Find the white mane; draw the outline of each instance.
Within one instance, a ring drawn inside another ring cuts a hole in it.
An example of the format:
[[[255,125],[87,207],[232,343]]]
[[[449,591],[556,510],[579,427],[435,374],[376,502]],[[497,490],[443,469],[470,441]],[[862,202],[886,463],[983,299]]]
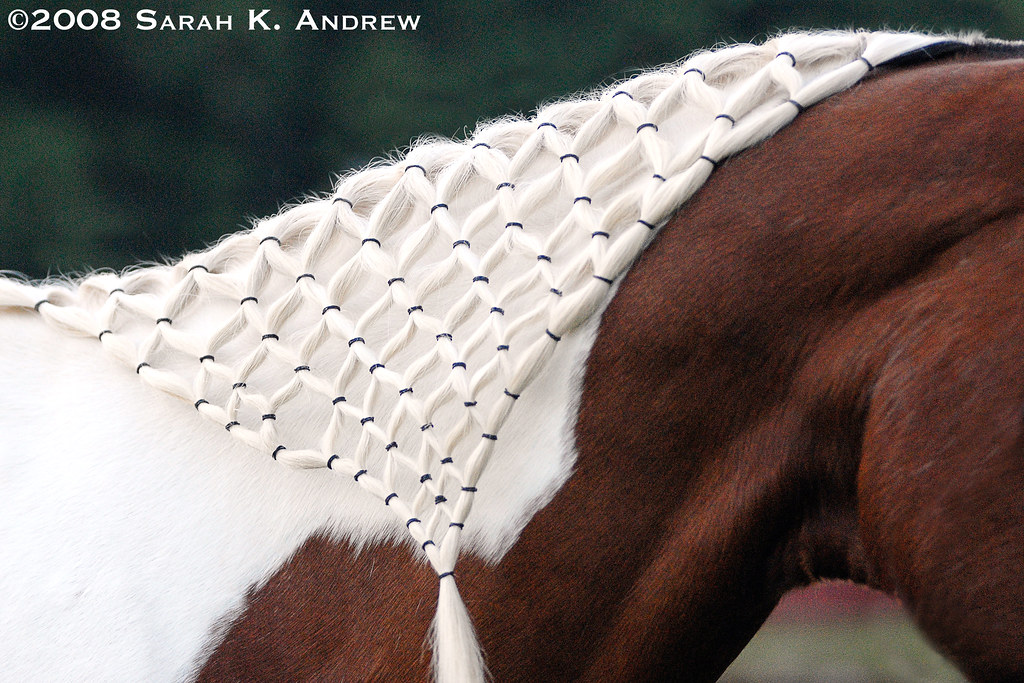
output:
[[[481,680],[483,667],[453,575],[462,546],[496,562],[512,545],[524,526],[566,480],[575,458],[571,441],[581,371],[600,316],[618,281],[660,228],[724,160],[773,134],[809,106],[858,82],[874,67],[909,51],[951,39],[917,34],[827,33],[783,35],[763,45],[740,45],[696,54],[683,62],[633,77],[588,97],[549,104],[527,119],[503,119],[481,126],[469,140],[421,142],[400,159],[343,176],[332,196],[300,204],[172,265],[88,276],[73,285],[33,285],[0,279],[0,306],[36,309],[43,320],[66,333],[90,337],[147,385],[187,402],[212,423],[263,456],[292,467],[329,469],[342,477],[340,500],[358,500],[369,527],[366,538],[409,536],[441,578],[435,664],[442,681]]]

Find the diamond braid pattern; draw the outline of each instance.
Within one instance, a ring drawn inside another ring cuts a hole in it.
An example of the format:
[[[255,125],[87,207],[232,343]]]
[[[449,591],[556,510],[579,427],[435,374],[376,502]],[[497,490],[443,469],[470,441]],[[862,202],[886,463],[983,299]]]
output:
[[[759,46],[741,46],[697,54],[682,64],[635,77],[588,99],[551,104],[529,120],[502,120],[486,125],[467,142],[428,141],[414,147],[403,160],[366,169],[342,179],[333,196],[296,206],[173,266],[91,276],[74,290],[3,283],[0,302],[33,307],[54,326],[98,338],[106,350],[136,370],[142,381],[193,404],[198,412],[252,448],[295,468],[327,468],[351,478],[392,512],[443,579],[453,574],[461,538],[488,463],[500,447],[505,421],[533,379],[557,356],[560,341],[605,307],[614,286],[660,228],[723,161],[781,129],[808,106],[857,82],[879,63],[906,49],[893,34],[793,35]]]

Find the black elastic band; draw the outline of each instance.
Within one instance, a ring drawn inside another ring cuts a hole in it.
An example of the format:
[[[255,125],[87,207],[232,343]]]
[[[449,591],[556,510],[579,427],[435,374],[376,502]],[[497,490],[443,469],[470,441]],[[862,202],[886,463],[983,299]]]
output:
[[[538,130],[543,127],[547,126],[551,127],[556,130],[557,130],[557,125],[551,122],[542,122],[537,126]]]
[[[735,125],[736,121],[734,117],[730,115],[726,114],[720,114],[715,117],[715,120],[722,119],[728,120],[732,125]]]
[[[34,309],[38,312],[40,308],[43,304],[47,304],[51,303],[50,301],[46,299],[42,299],[34,304]],[[124,290],[119,290],[122,291]],[[111,294],[113,293],[112,291]]]
[[[806,107],[793,99],[789,99],[787,102],[795,106],[798,112],[799,113],[803,113],[806,109]]]
[[[199,362],[202,363],[207,360],[214,361],[215,361],[215,357],[213,355],[207,354],[205,355],[204,355],[199,358]]]
[[[325,315],[328,311],[332,310],[341,311],[340,306],[331,304],[333,305],[331,305],[325,306],[322,310],[322,315]]]
[[[613,280],[609,278],[595,274],[593,277],[598,280],[607,284],[610,285],[613,283]]]
[[[507,388],[506,389],[505,387],[504,392],[505,395],[510,397],[514,400],[518,400],[522,394],[518,394],[510,392]]]
[[[508,187],[513,190],[515,189],[515,185],[512,183],[507,181],[498,184],[495,189],[498,190],[502,189],[504,187]]]
[[[720,162],[715,160],[710,157],[706,155],[701,155],[698,159],[706,161],[712,164],[713,169],[717,169]]]
[[[204,265],[200,264],[198,264],[191,267],[187,270],[187,274],[197,269],[201,269],[207,272],[209,272],[208,268]]]
[[[564,161],[571,158],[577,162],[579,162],[579,156],[573,153],[568,153],[560,156],[559,160]]]
[[[562,339],[562,337],[551,332],[550,329],[546,329],[545,331],[547,335],[555,341],[558,342]]]
[[[205,399],[201,398],[194,403],[194,407],[198,410],[201,404],[209,404],[209,401]]]
[[[258,303],[258,301],[257,297],[253,296],[246,296],[240,300],[240,306],[248,301],[252,301],[256,303]]]
[[[261,340],[262,341],[269,340],[267,339],[279,340],[279,336],[276,334],[272,333],[269,333],[262,335]]]
[[[426,170],[425,169],[422,165],[416,164],[410,164],[405,167],[404,171],[409,171],[410,169],[417,168],[423,172],[425,174],[426,174]]]
[[[272,459],[277,460],[279,452],[287,448],[283,445],[278,445],[272,453]],[[332,459],[340,456],[334,455]],[[328,462],[328,467],[330,467],[330,459]]]
[[[276,242],[280,245],[281,245],[281,241],[278,237],[274,236],[267,236],[260,240],[259,244],[261,245],[265,242],[269,240],[275,241]]]
[[[701,75],[702,80],[706,80],[706,76],[705,72],[698,68],[690,68],[683,72],[684,76],[692,72]]]
[[[361,337],[354,337],[348,341],[348,346],[350,347],[354,344],[358,342],[359,343],[365,343],[365,340]]]
[[[361,476],[367,473],[367,469],[361,469],[354,475],[354,479],[357,483]]]
[[[339,455],[333,454],[329,459],[327,463],[327,468],[329,469],[333,469],[332,464],[335,459],[339,459]]]
[[[471,247],[470,242],[464,239],[460,239],[453,242],[452,247],[453,249],[461,245],[467,246],[467,248]]]
[[[624,95],[628,97],[630,99],[634,99],[632,95],[628,92],[623,90],[618,90],[612,95],[612,99],[613,98],[620,95]]]
[[[874,71],[875,67],[868,59],[862,56],[858,58],[860,59],[859,60],[864,62],[867,66],[869,71]]]
[[[637,133],[646,128],[653,128],[655,132],[658,132],[658,128],[657,125],[651,122],[645,122],[638,126],[636,130]]]
[[[438,580],[442,580],[451,576],[454,580],[454,571],[447,571],[438,574]],[[458,526],[462,529],[462,524]]]
[[[497,435],[486,433],[482,433],[481,437],[489,440],[496,441],[497,441]]]
[[[385,505],[390,505],[390,501],[394,498],[398,497],[398,493],[393,492],[387,496],[384,501]]]
[[[791,52],[785,51],[780,51],[775,57],[788,56],[792,61],[792,66],[796,67],[797,61],[795,57]]]
[[[225,426],[225,429],[230,432],[231,429],[235,426],[239,426],[240,424],[239,422],[235,421],[230,421],[232,422],[228,422]]]
[[[306,365],[301,365],[294,368],[294,372],[299,373],[297,372],[304,371],[310,371],[310,366]]]
[[[296,282],[298,282],[303,279],[305,278],[309,278],[315,280],[315,276],[311,273],[304,273],[297,277],[296,278]]]
[[[361,242],[363,246],[369,242],[375,243],[380,248],[381,244],[379,240],[375,238],[364,238]]]
[[[431,214],[437,209],[442,208],[447,209],[448,205],[444,203],[439,203],[434,205],[430,208],[430,212]]]
[[[405,282],[405,279],[402,277],[396,277],[389,279],[387,282],[388,286],[390,286],[396,282]]]
[[[376,364],[371,365],[369,369],[369,371],[371,375],[378,369],[385,368],[385,365],[381,363],[374,363]]]
[[[342,202],[350,206],[350,208],[354,209],[354,205],[353,202],[346,198],[342,197],[337,197],[333,199],[333,203]]]

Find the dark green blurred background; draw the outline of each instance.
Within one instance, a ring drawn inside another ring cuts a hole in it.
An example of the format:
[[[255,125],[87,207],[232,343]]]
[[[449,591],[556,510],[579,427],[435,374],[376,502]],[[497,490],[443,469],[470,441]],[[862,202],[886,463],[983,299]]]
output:
[[[337,174],[409,143],[419,133],[461,135],[481,118],[530,110],[545,99],[578,91],[723,41],[747,41],[789,27],[982,29],[997,37],[1024,38],[1024,4],[1017,0],[843,0],[819,5],[794,1],[594,2],[341,2],[317,5],[288,2],[241,4],[219,0],[180,3],[30,4],[4,2],[0,32],[0,267],[38,276],[175,256],[199,247],[308,192],[328,190]],[[14,31],[7,26],[11,9],[61,8],[119,9],[123,23],[119,31]],[[302,7],[337,14],[420,14],[416,32],[293,32]],[[233,15],[233,31],[220,33],[136,31],[134,13],[143,8],[172,13]],[[248,7],[271,7],[281,32],[247,32]]]

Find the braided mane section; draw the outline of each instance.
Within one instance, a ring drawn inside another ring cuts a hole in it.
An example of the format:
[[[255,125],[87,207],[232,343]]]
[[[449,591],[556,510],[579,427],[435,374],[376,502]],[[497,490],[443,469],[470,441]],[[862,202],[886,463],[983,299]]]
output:
[[[436,624],[435,674],[440,681],[483,680],[483,663],[455,583],[455,566],[475,498],[489,494],[482,478],[491,460],[501,456],[506,420],[535,377],[559,359],[560,343],[603,310],[616,283],[660,228],[724,160],[777,132],[807,107],[856,83],[878,64],[909,51],[950,40],[933,36],[883,33],[787,34],[762,45],[741,45],[697,54],[682,63],[639,75],[588,98],[547,105],[531,119],[507,119],[482,126],[469,141],[434,141],[415,146],[400,160],[344,176],[331,197],[303,203],[173,265],[89,276],[72,287],[0,281],[0,305],[33,308],[56,328],[92,337],[150,386],[189,402],[207,419],[256,451],[291,467],[324,468],[355,482],[393,515],[395,528],[404,528],[440,578],[441,596]]]

